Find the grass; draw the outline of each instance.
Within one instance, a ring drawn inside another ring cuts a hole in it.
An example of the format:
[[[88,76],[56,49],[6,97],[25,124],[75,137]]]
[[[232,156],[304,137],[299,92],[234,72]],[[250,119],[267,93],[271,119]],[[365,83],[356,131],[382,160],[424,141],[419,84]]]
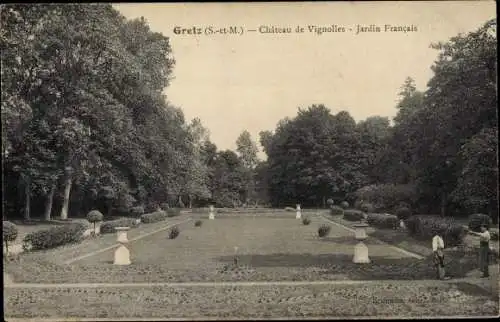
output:
[[[102,288],[11,289],[5,289],[5,316],[20,318],[35,317],[78,317],[97,318],[102,317],[125,318],[163,318],[167,317],[188,319],[208,317],[216,318],[231,317],[241,319],[249,318],[296,317],[373,317],[377,316],[394,317],[470,316],[481,315],[486,316],[497,315],[499,304],[489,300],[488,296],[479,290],[459,284],[423,285],[412,283],[406,284],[388,282],[375,285],[354,285],[254,286],[164,287]]]
[[[7,271],[17,283],[120,283],[252,281],[301,281],[356,280],[373,282],[356,285],[308,285],[224,286],[144,287],[66,288],[62,287],[33,289],[6,288],[4,308],[8,317],[57,317],[78,316],[90,318],[155,317],[183,318],[224,317],[250,318],[283,317],[317,317],[382,316],[389,317],[497,315],[498,301],[488,301],[491,297],[483,289],[453,280],[449,282],[428,281],[436,276],[430,255],[421,260],[408,257],[372,238],[366,240],[372,263],[360,265],[352,263],[353,249],[357,242],[351,232],[332,224],[329,237],[319,238],[316,231],[326,221],[312,215],[310,225],[304,226],[293,216],[221,216],[212,221],[205,221],[201,230],[191,222],[180,224],[181,233],[176,239],[168,240],[169,228],[128,244],[133,264],[126,266],[112,266],[114,249],[85,258],[67,266],[61,262],[116,244],[116,235],[101,236],[96,240],[86,240],[81,244],[45,251],[23,254],[18,262],[6,263]],[[467,253],[449,250],[444,257],[448,275],[455,278],[463,277],[477,266],[476,253]],[[169,221],[140,226],[128,232],[129,239],[186,219],[182,216]],[[391,234],[392,242],[402,244],[402,235]],[[237,269],[229,269],[236,255],[239,260]],[[370,228],[368,233],[388,234]],[[414,243],[406,240],[413,247]]]
[[[43,252],[31,254],[31,258],[21,263],[11,263],[6,266],[16,282],[64,283],[89,282],[163,282],[214,281],[337,280],[350,279],[354,280],[423,279],[434,278],[434,271],[431,258],[421,261],[407,256],[375,240],[366,240],[370,250],[371,264],[359,265],[352,263],[353,249],[357,242],[351,232],[335,225],[331,226],[330,236],[321,238],[317,237],[317,228],[325,223],[322,219],[313,217],[309,226],[297,225],[297,219],[243,217],[241,218],[222,218],[206,222],[203,230],[196,229],[192,223],[181,225],[182,233],[175,239],[168,240],[168,229],[127,245],[131,253],[132,265],[124,267],[112,265],[114,249],[109,250],[80,260],[70,265],[64,265],[54,259],[70,258],[115,244],[115,239],[99,239],[100,248],[90,243],[75,252],[68,251],[72,257],[65,252]],[[223,272],[221,268],[232,262],[234,255],[238,256],[243,269],[237,272]],[[448,264],[454,268],[449,273],[456,277],[464,276],[470,266],[466,264],[457,265],[453,262]],[[129,239],[134,237],[134,229],[129,234]],[[233,247],[239,247],[236,255]]]

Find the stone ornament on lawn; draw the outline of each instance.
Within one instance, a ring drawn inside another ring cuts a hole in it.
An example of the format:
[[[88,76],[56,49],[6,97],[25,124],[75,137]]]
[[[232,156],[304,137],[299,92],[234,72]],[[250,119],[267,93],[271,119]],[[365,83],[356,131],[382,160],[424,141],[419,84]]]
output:
[[[209,219],[212,220],[214,219],[214,207],[215,206],[211,205],[209,207]]]
[[[363,223],[358,224],[354,225],[355,231],[355,238],[359,241],[356,245],[354,249],[354,255],[353,262],[356,263],[370,263],[368,248],[363,242],[367,237],[366,232],[366,228],[370,225]]]
[[[300,204],[297,204],[296,207],[296,219],[300,219],[301,217],[301,211]]]
[[[131,264],[130,257],[130,253],[127,247],[124,245],[128,243],[127,231],[131,228],[129,227],[116,227],[115,229],[117,233],[117,241],[121,244],[115,252],[114,257],[114,265],[129,265]]]

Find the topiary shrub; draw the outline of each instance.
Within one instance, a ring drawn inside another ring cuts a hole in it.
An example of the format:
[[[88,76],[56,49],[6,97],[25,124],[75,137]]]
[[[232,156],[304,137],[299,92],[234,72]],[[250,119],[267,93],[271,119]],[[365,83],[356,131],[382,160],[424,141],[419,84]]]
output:
[[[343,215],[344,213],[344,209],[338,206],[332,206],[330,209],[330,214],[333,215]]]
[[[91,210],[87,215],[87,219],[92,225],[93,223],[93,235],[97,234],[96,233],[96,223],[99,222],[103,221],[103,214],[97,210]]]
[[[330,198],[327,200],[327,204],[330,209],[334,204],[334,200]]]
[[[325,236],[329,235],[331,228],[329,225],[323,224],[318,229],[318,236],[321,237],[327,237]]]
[[[348,221],[361,221],[365,218],[365,214],[362,211],[351,209],[344,211],[343,219],[347,220]]]
[[[174,239],[178,237],[180,233],[180,232],[177,226],[175,226],[171,228],[169,232],[169,239]]]
[[[170,207],[168,203],[165,202],[160,204],[160,208],[165,211],[169,209]]]
[[[167,216],[170,217],[174,217],[180,215],[180,213],[181,209],[179,208],[168,208],[167,211]]]
[[[367,215],[367,223],[371,226],[378,228],[385,229],[397,229],[399,224],[399,220],[397,216],[388,214],[371,213]]]
[[[119,219],[110,221],[106,221],[101,224],[100,231],[101,234],[114,233],[115,233],[115,228],[118,227],[129,227],[133,228],[138,226],[137,222],[136,224],[136,219],[132,218],[121,218],[123,219]]]
[[[6,252],[7,256],[9,254],[8,245],[10,242],[14,242],[16,239],[18,235],[18,229],[16,225],[11,222],[7,221],[3,221],[3,240],[5,244],[6,248]]]
[[[145,224],[158,222],[166,220],[167,216],[167,213],[164,211],[159,211],[148,214],[144,214],[140,217],[141,221],[141,223],[145,223]]]
[[[141,216],[145,213],[145,211],[144,207],[141,206],[131,207],[130,212],[131,216],[136,217],[134,218],[139,218]]]
[[[469,217],[468,222],[468,226],[470,230],[477,232],[481,231],[480,230],[481,225],[485,225],[489,228],[492,224],[492,221],[490,216],[483,214],[474,214],[470,216]]]
[[[308,218],[303,218],[302,222],[304,226],[305,225],[309,225],[311,222],[312,221]]]
[[[32,250],[38,250],[54,248],[60,246],[71,243],[77,243],[84,239],[84,233],[88,227],[85,224],[78,222],[53,227],[45,230],[36,231],[26,235],[23,241],[26,247],[29,243]]]
[[[464,227],[460,224],[455,222],[452,218],[446,218],[434,216],[428,216],[418,215],[416,216],[412,216],[405,221],[405,224],[409,235],[417,239],[429,241],[438,233],[442,235],[445,243],[445,247],[451,247],[461,245],[466,234]]]
[[[194,226],[197,227],[201,227],[202,225],[202,221],[200,220],[196,220]]]
[[[398,219],[402,220],[406,220],[407,219],[412,215],[412,211],[407,207],[401,207],[397,208],[395,213]]]
[[[376,212],[375,211],[375,207],[370,203],[362,203],[359,208],[362,212],[368,213],[368,214]]]
[[[289,207],[285,207],[285,211],[291,212],[296,211],[296,208]]]
[[[346,201],[342,201],[340,204],[340,205],[344,210],[348,208],[349,208],[349,203]]]

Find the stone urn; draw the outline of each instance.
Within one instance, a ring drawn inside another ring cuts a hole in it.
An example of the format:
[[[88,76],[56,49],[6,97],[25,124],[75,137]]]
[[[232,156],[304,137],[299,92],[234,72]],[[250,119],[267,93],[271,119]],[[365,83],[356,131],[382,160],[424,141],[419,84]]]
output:
[[[130,256],[130,252],[126,246],[128,242],[128,238],[127,233],[130,228],[131,227],[116,227],[115,229],[117,233],[117,242],[121,244],[120,245],[116,250],[114,256],[114,265],[130,265],[131,263]]]
[[[297,204],[296,207],[296,219],[300,219],[301,217],[301,209],[300,204]]]
[[[211,205],[209,207],[209,219],[212,220],[215,218],[214,215],[214,207],[215,206]]]
[[[370,226],[365,223],[354,224],[355,232],[355,237],[358,242],[355,246],[354,250],[354,254],[353,263],[370,263],[368,248],[363,241],[367,239],[366,228]]]

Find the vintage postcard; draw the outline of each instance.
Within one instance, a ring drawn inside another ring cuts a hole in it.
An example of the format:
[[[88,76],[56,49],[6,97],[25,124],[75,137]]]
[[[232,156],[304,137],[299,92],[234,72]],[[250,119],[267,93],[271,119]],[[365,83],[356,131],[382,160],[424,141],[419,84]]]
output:
[[[499,316],[499,287],[497,59],[496,2],[490,1],[347,2],[36,4],[5,4],[1,6],[2,215],[4,321],[122,321],[433,318],[492,317]]]

